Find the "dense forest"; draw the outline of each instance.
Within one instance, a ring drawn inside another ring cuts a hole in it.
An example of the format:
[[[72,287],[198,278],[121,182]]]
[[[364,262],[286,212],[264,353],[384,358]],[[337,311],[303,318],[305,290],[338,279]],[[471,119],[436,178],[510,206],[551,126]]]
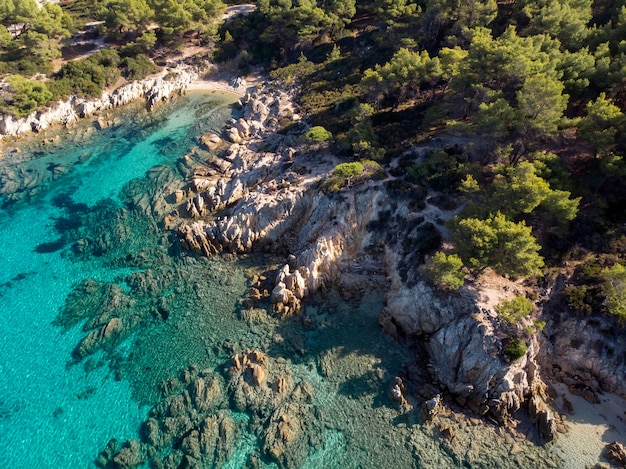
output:
[[[275,86],[290,89],[309,127],[302,130],[304,140],[322,145],[343,158],[320,190],[341,191],[349,183],[392,175],[398,191],[439,194],[443,203],[459,209],[448,223],[450,243],[435,237],[428,241],[422,274],[443,290],[456,290],[469,278],[488,267],[511,278],[543,278],[569,268],[572,280],[566,291],[570,308],[583,314],[611,314],[626,322],[626,116],[626,3],[618,0],[476,0],[463,2],[450,0],[258,0],[255,12],[220,25],[219,19],[227,6],[219,0],[70,0],[37,8],[36,0],[0,0],[0,71],[4,76],[1,105],[3,112],[21,116],[68,95],[99,96],[103,89],[121,79],[139,79],[159,69],[159,58],[189,42],[214,45],[212,60],[245,74],[256,68],[268,74]],[[79,60],[57,62],[80,31],[80,38],[102,42],[98,51]],[[452,142],[445,150],[433,151],[418,164],[404,156],[411,146],[444,136]],[[528,308],[522,299],[503,306],[513,318]],[[297,130],[298,124],[285,123],[284,132]]]

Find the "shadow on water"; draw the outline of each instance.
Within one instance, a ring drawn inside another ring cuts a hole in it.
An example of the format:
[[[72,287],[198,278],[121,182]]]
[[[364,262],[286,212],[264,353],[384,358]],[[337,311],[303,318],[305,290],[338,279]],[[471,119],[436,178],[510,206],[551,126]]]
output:
[[[42,243],[38,245],[34,248],[34,252],[41,254],[45,254],[57,252],[61,250],[65,247],[67,243],[63,238],[60,238],[55,241]]]

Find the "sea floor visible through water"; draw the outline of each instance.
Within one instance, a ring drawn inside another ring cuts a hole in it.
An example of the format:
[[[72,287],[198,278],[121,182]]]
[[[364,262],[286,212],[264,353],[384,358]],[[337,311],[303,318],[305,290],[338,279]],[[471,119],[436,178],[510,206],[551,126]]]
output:
[[[369,284],[358,301],[345,299],[331,289],[328,295],[305,302],[303,315],[283,320],[262,309],[245,315],[239,301],[246,296],[251,277],[271,269],[272,256],[253,256],[242,259],[204,259],[182,252],[175,235],[163,227],[163,218],[172,207],[172,191],[185,185],[193,165],[212,157],[197,144],[202,133],[217,132],[236,112],[233,96],[216,93],[192,93],[150,113],[134,105],[106,116],[110,125],[102,130],[88,120],[69,130],[53,130],[44,135],[4,144],[0,166],[0,335],[0,458],[2,468],[92,468],[110,439],[148,441],[147,430],[162,413],[161,431],[179,417],[172,405],[189,400],[185,384],[196,385],[199,375],[216,385],[214,407],[194,417],[220,422],[229,433],[211,453],[213,464],[228,467],[376,468],[381,467],[558,467],[559,461],[551,450],[451,410],[430,423],[424,422],[417,409],[401,409],[389,396],[395,377],[408,375],[415,366],[415,351],[386,337],[377,323],[385,293]],[[295,392],[307,394],[297,410],[289,403],[244,403],[235,384],[231,359],[258,350],[271,369],[289,379]],[[202,459],[185,437],[197,430],[190,427],[172,440],[153,440],[136,466],[159,467]],[[304,419],[311,434],[279,454],[268,433],[283,412]]]

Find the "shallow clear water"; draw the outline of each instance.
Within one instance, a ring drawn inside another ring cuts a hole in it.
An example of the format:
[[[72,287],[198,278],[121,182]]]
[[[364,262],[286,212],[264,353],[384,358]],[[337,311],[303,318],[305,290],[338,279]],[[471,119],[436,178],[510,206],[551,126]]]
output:
[[[545,451],[498,433],[494,427],[470,425],[457,413],[444,414],[436,425],[424,423],[417,410],[403,411],[388,396],[394,377],[420,374],[413,365],[417,352],[392,342],[377,325],[384,298],[374,282],[364,277],[358,303],[331,291],[328,296],[305,302],[305,318],[280,319],[262,310],[246,317],[239,304],[247,293],[250,276],[266,272],[274,259],[252,258],[242,261],[197,258],[180,251],[174,234],[163,228],[163,216],[172,210],[170,193],[185,186],[192,163],[211,157],[197,146],[197,137],[210,130],[218,131],[234,112],[230,98],[214,94],[192,94],[149,115],[138,106],[112,116],[113,126],[97,132],[90,123],[83,123],[71,133],[59,132],[63,141],[42,146],[42,138],[19,142],[22,152],[14,153],[8,145],[0,162],[0,362],[0,466],[20,468],[90,468],[109,440],[148,439],[141,426],[148,417],[159,417],[160,433],[184,413],[181,435],[204,428],[204,418],[216,417],[233,438],[209,456],[194,454],[193,445],[185,440],[151,442],[155,465],[171,456],[173,461],[193,454],[198,467],[300,467],[304,468],[453,467],[535,467],[548,461]],[[237,381],[230,359],[252,349],[261,351],[267,362],[267,390],[284,377],[288,389],[310,389],[310,400],[295,392],[281,402],[278,390],[267,399],[240,406],[239,390],[250,377]],[[186,401],[199,375],[217,386],[213,406],[203,414],[193,410],[177,411],[170,405],[177,399]],[[283,458],[268,444],[271,424],[282,415],[304,426]],[[92,331],[104,331],[113,319],[122,323],[122,332],[95,346],[78,347]],[[439,436],[442,426],[454,428],[457,438],[448,443]]]
[[[87,373],[81,365],[68,366],[75,346],[84,334],[78,326],[64,333],[60,327],[52,325],[67,296],[79,281],[88,278],[104,281],[111,280],[129,269],[111,267],[107,259],[76,260],[69,254],[71,247],[66,245],[53,252],[40,247],[46,243],[54,243],[60,236],[54,225],[59,217],[68,217],[68,210],[54,203],[58,196],[89,207],[104,199],[117,200],[122,189],[132,179],[143,177],[147,170],[159,164],[172,164],[189,149],[193,137],[202,129],[219,128],[231,114],[229,104],[233,98],[192,95],[174,105],[174,113],[147,117],[140,107],[132,110],[137,120],[126,117],[123,125],[113,127],[86,138],[75,137],[65,146],[39,147],[35,141],[24,141],[11,145],[23,148],[20,154],[6,154],[0,161],[1,174],[20,168],[26,177],[36,177],[38,183],[25,190],[9,191],[10,178],[2,178],[4,208],[0,213],[0,366],[0,459],[2,467],[26,468],[87,467],[110,438],[124,439],[137,434],[140,422],[146,417],[147,408],[133,399],[129,380],[116,381],[106,365]],[[172,141],[181,143],[168,151],[162,151],[162,145]],[[65,170],[54,175],[50,165],[62,166]],[[204,110],[199,117],[193,111]],[[161,145],[155,142],[165,138]]]

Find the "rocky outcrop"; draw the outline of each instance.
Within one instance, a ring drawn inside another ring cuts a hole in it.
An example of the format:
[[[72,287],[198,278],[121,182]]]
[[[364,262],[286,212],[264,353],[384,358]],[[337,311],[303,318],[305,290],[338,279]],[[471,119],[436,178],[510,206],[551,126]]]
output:
[[[247,350],[234,356],[230,369],[230,378],[228,387],[232,393],[232,398],[236,408],[258,416],[262,419],[262,426],[256,427],[256,431],[261,439],[263,452],[282,467],[299,467],[311,449],[322,441],[321,422],[313,402],[313,387],[303,379],[297,382],[287,361],[283,359],[273,360],[258,350]]]
[[[317,189],[318,182],[334,165],[334,158],[319,155],[311,174],[301,175],[308,154],[297,154],[291,145],[293,138],[274,134],[280,119],[293,117],[293,111],[286,96],[279,93],[272,95],[255,95],[245,97],[242,101],[244,108],[242,118],[231,123],[231,130],[237,131],[239,140],[247,139],[245,144],[233,144],[225,151],[208,162],[207,166],[197,170],[187,191],[178,198],[185,198],[184,211],[191,221],[183,223],[178,230],[183,247],[199,254],[210,256],[223,252],[245,253],[257,249],[269,249],[294,253],[292,263],[281,266],[271,289],[271,299],[278,313],[291,314],[299,310],[301,300],[311,292],[318,290],[338,276],[340,260],[359,251],[366,232],[365,227],[375,213],[375,204],[383,193],[377,188],[364,188],[360,196],[372,200],[372,205],[359,204],[355,194],[328,196]]]
[[[121,445],[113,440],[101,454],[96,462],[101,467],[137,467],[149,461],[151,467],[163,468],[178,467],[219,467],[233,456],[236,436],[239,430],[228,411],[223,410],[225,396],[223,384],[219,376],[208,370],[199,371],[197,367],[191,366],[181,374],[181,380],[174,378],[163,386],[164,399],[151,409],[149,418],[142,424],[141,441],[129,440]]]
[[[590,317],[570,311],[564,298],[564,282],[560,279],[556,284],[550,300],[545,307],[550,313],[550,320],[546,326],[541,337],[541,347],[538,358],[546,370],[557,380],[566,384],[572,393],[583,397],[590,402],[599,403],[599,395],[606,391],[626,396],[626,344],[620,337],[623,333],[623,328],[616,318],[596,314]]]
[[[117,88],[111,93],[104,92],[100,98],[92,99],[81,98],[74,96],[66,100],[54,104],[43,110],[38,110],[23,118],[18,119],[9,115],[0,116],[0,137],[15,137],[32,132],[40,132],[54,125],[70,125],[80,118],[88,117],[105,110],[121,106],[140,99],[144,99],[150,109],[169,98],[174,93],[184,92],[193,79],[197,78],[197,72],[188,67],[181,66],[171,70],[167,70],[159,78],[151,78],[130,83]]]
[[[623,444],[616,442],[612,442],[605,447],[605,453],[608,459],[622,467],[626,467],[626,449]]]
[[[459,294],[443,294],[422,281],[418,267],[425,253],[437,246],[446,229],[436,227],[442,210],[435,210],[424,202],[422,210],[416,210],[410,193],[394,192],[394,183],[371,182],[332,194],[320,192],[320,183],[338,162],[331,155],[302,148],[296,150],[294,136],[276,134],[277,122],[295,114],[281,93],[249,95],[243,101],[242,118],[231,122],[224,138],[232,143],[228,149],[197,169],[188,187],[176,196],[186,217],[177,230],[184,249],[210,257],[222,252],[247,253],[256,249],[289,254],[289,260],[278,267],[271,281],[256,285],[246,304],[269,297],[274,311],[284,316],[298,312],[303,298],[338,282],[344,265],[368,252],[380,253],[390,284],[380,323],[393,338],[407,338],[420,343],[429,358],[428,369],[440,388],[452,394],[457,402],[480,415],[487,416],[505,425],[513,421],[515,413],[523,409],[528,410],[546,441],[555,438],[556,421],[535,358],[539,345],[533,340],[527,354],[514,362],[507,361],[503,352],[503,342],[511,333],[492,310],[482,307],[478,300],[480,293],[465,287]],[[244,377],[236,387],[235,401],[241,409],[249,408],[252,401],[267,402],[271,393],[261,383],[254,384],[255,375],[266,379],[267,371],[259,361],[249,357],[236,366]],[[300,420],[297,416],[277,415],[273,417],[273,430],[266,434],[289,436],[296,433]],[[395,399],[402,403],[405,397],[401,391]]]

